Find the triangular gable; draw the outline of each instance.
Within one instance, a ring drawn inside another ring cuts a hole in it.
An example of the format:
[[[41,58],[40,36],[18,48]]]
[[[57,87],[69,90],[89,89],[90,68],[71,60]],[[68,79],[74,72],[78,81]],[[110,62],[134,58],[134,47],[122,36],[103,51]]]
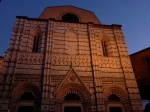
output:
[[[59,90],[59,88],[68,83],[69,85],[69,83],[73,83],[78,84],[84,87],[85,88],[87,87],[85,86],[80,78],[73,68],[71,67],[67,74],[65,78],[60,85],[57,90]]]

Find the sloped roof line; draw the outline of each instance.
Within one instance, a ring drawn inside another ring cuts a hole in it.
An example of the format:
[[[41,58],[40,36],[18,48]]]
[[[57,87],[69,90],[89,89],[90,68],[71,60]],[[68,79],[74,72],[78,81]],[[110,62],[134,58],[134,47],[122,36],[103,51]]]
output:
[[[76,8],[87,11],[93,13],[95,12],[91,11],[81,8],[71,5],[63,5],[61,6],[50,6],[45,8],[45,9],[48,8],[49,8],[62,7],[72,7]]]
[[[50,6],[45,8],[42,12],[39,17],[40,19],[41,16],[47,8],[51,8],[62,7],[72,7],[77,8],[81,10],[87,11],[91,13],[93,13],[97,20],[101,23],[98,19],[94,12],[92,11],[91,11],[81,8],[75,6],[69,5],[63,5],[61,6]]]
[[[131,55],[129,56],[134,55],[138,53],[143,52],[149,49],[150,49],[150,47],[143,49],[132,54],[129,54]]]

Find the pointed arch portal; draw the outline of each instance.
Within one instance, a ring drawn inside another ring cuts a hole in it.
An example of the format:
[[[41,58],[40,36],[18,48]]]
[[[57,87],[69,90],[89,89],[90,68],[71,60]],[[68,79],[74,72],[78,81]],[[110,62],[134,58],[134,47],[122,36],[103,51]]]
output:
[[[13,91],[12,97],[12,101],[10,105],[11,105],[10,108],[10,110],[12,110],[16,112],[33,112],[37,111],[38,112],[40,109],[40,105],[41,93],[39,88],[35,85],[31,83],[23,83],[25,84],[21,84],[16,87],[15,88]]]
[[[110,86],[105,89],[104,90],[104,96],[106,107],[106,111],[111,112],[124,112],[126,110],[129,112],[130,112],[130,106],[128,98],[127,93],[124,89],[118,86],[113,86],[115,85],[111,86]]]
[[[66,95],[64,99],[65,102],[79,102],[81,101],[80,96],[75,93],[70,93]],[[80,103],[77,105],[77,103],[76,104],[75,106],[71,105],[66,105],[64,108],[64,112],[81,112],[82,108],[81,110],[82,106],[83,105],[79,105]]]
[[[59,112],[91,112],[91,108],[89,107],[91,107],[90,100],[90,94],[88,90],[84,87],[79,84],[73,83],[68,83],[66,84],[61,86],[57,92],[56,98],[57,96],[58,101],[62,101],[63,103],[59,105],[56,106],[56,111]],[[58,110],[59,109],[61,110]]]

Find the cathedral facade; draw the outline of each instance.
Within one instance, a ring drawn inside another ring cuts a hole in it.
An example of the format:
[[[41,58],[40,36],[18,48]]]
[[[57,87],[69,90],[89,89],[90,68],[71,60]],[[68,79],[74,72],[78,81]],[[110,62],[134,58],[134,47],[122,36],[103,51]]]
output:
[[[12,35],[9,47],[5,54],[1,70],[0,93],[0,112],[43,112],[115,112],[143,112],[142,104],[133,70],[121,27],[121,25],[102,25],[93,12],[72,6],[59,6],[57,7],[47,7],[39,17],[40,18],[30,18],[23,16],[17,16]]]

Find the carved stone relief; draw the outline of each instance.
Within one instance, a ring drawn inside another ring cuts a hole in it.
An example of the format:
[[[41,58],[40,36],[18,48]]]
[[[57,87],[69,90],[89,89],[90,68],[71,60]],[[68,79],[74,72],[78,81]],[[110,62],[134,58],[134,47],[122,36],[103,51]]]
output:
[[[97,56],[97,58],[95,55],[94,61],[94,65],[96,65],[100,67],[101,68],[120,68],[121,66],[120,65],[119,58],[107,57],[101,57]]]
[[[31,54],[27,53],[20,53],[18,57],[17,63],[18,62],[19,63],[27,63],[38,64],[42,64],[43,58],[44,58],[43,54],[39,53],[29,53]]]
[[[90,57],[85,55],[83,56],[70,56],[72,55],[68,56],[66,55],[62,55],[56,56],[58,55],[53,55],[52,58],[52,65],[70,65],[72,63],[73,66],[90,66],[91,65],[90,61],[91,63],[90,58]]]

